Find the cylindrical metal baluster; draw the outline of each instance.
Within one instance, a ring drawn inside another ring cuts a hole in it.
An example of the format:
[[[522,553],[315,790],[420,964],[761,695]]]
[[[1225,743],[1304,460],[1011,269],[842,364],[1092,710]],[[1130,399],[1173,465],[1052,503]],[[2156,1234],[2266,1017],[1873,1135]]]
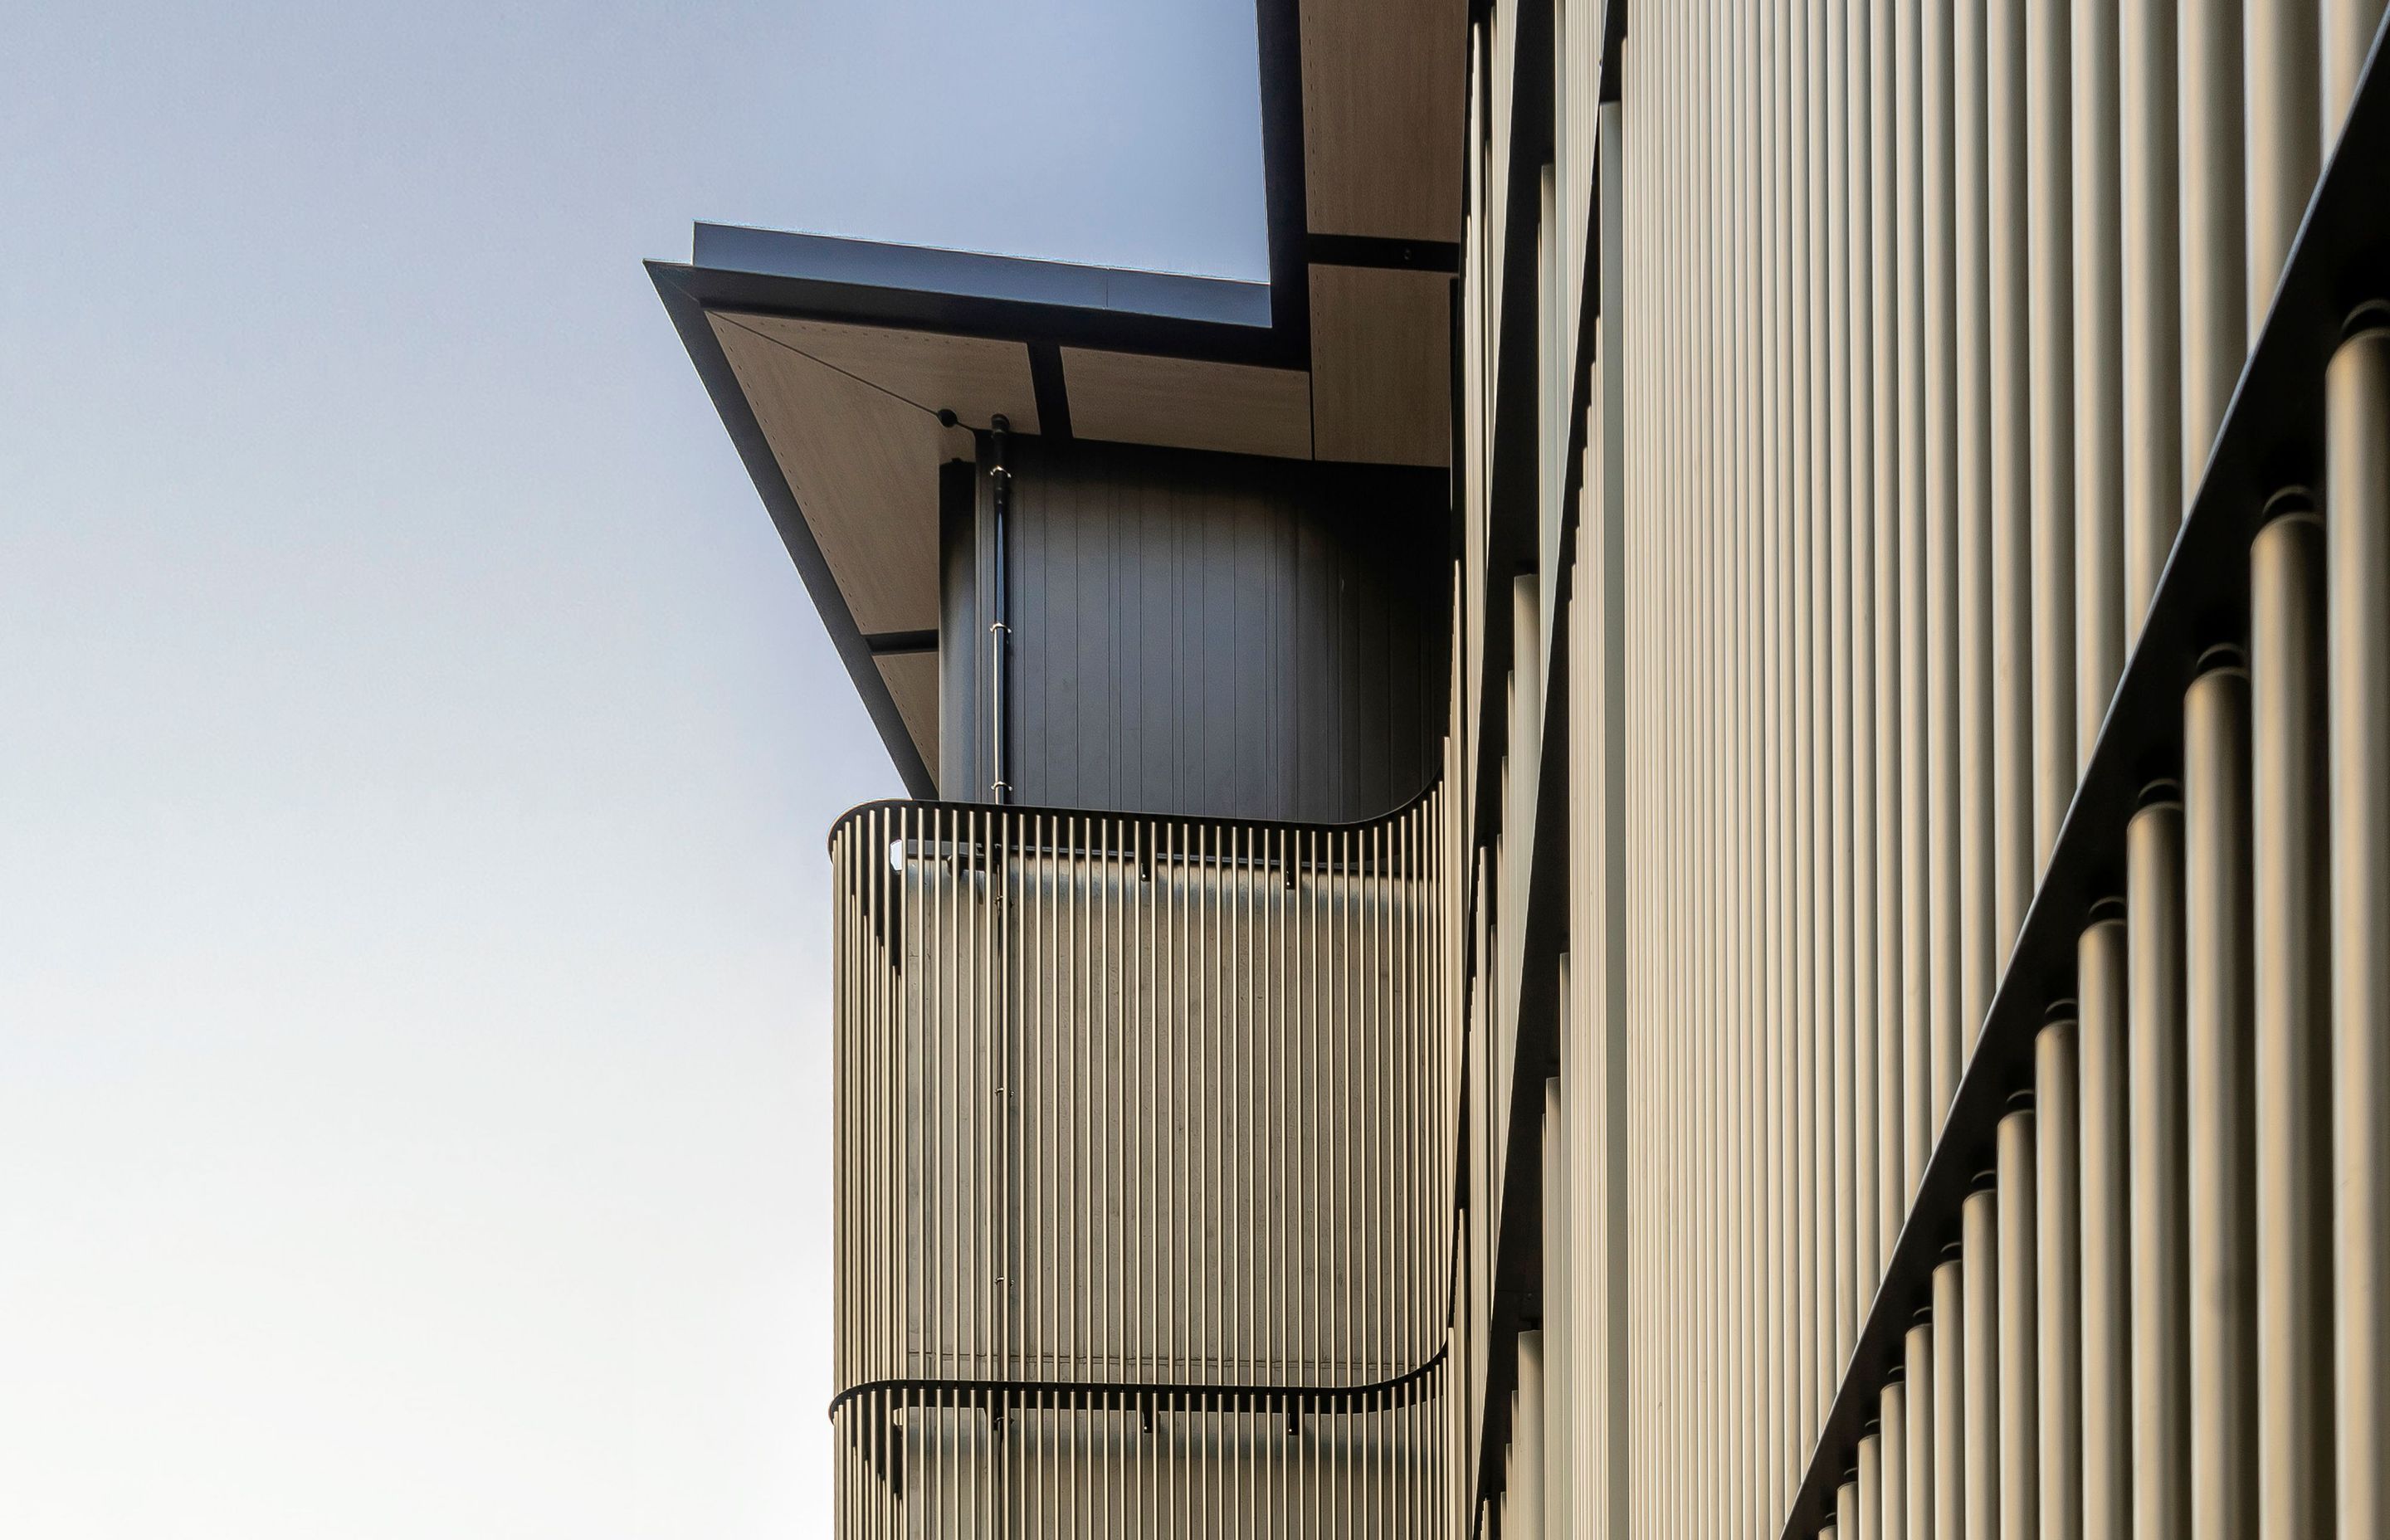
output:
[[[2025,60],[2022,85],[2028,120],[2026,208],[2030,211],[2029,369],[2032,664],[2033,872],[2036,881],[2046,867],[2075,787],[2078,766],[2075,648],[2075,408],[2071,56],[2069,0],[2032,0],[2025,22]]]
[[[2020,1093],[1996,1128],[1998,1183],[1998,1301],[1999,1531],[2005,1540],[2035,1540],[2040,1534],[2039,1327],[2037,1278],[2038,1185],[2036,1156],[2036,1119],[2031,1094]]]
[[[2247,349],[2242,29],[2242,0],[2182,0],[2179,15],[2180,225],[2182,365],[2182,494],[2186,498],[2198,486]]]
[[[1901,1366],[1895,1365],[1879,1397],[1880,1431],[1878,1512],[1881,1526],[1873,1533],[1882,1540],[1908,1540],[1910,1534],[1908,1495],[1910,1431],[1907,1398],[1908,1383]]]
[[[1867,1297],[1872,1297],[1906,1215],[1909,1189],[1904,1107],[1907,1036],[1902,843],[1905,838],[1902,646],[1903,516],[1900,505],[1897,238],[1895,133],[1897,55],[1894,12],[1898,0],[1872,0],[1870,23],[1870,274],[1873,349],[1869,364],[1875,560],[1874,715],[1876,862],[1870,942],[1876,960],[1874,1029],[1877,1040],[1877,1264],[1866,1274]]]
[[[2071,1002],[2062,1002],[2035,1041],[2036,1299],[2037,1339],[2039,1534],[2043,1540],[2077,1540],[2083,1534],[2083,1455],[2081,1341],[2083,1229],[2077,1033]]]
[[[2328,153],[2336,145],[2365,62],[2374,44],[2384,7],[2384,0],[2323,0],[2320,21],[2321,84],[2321,145]]]
[[[1991,385],[1992,299],[1987,212],[1986,0],[1955,0],[1955,46],[1957,330],[1958,557],[1958,826],[1960,1023],[1962,1063],[1971,1059],[1995,983],[2000,956],[2001,866],[1995,766],[2000,756],[1995,718],[1996,674],[2005,661],[1995,609],[1995,545]]]
[[[2212,650],[2185,696],[2183,783],[2189,1193],[2191,1534],[2203,1540],[2254,1534],[2255,1382],[2253,1067],[2247,673],[2237,651]]]
[[[1922,44],[1924,147],[1922,161],[1924,339],[1924,487],[1929,783],[1928,789],[1929,978],[1932,1021],[1931,1127],[1938,1134],[1957,1088],[1967,1036],[1960,976],[1960,652],[1955,253],[1954,56],[1950,6],[1925,2]]]
[[[2248,345],[2254,346],[2271,304],[2275,289],[2317,177],[2321,148],[2321,55],[2318,0],[2244,0],[2243,53],[2246,113],[2246,319]]]
[[[1943,1106],[1934,1094],[1932,1004],[1934,985],[1929,975],[1929,928],[1935,881],[1929,870],[1928,532],[1936,516],[1927,502],[1924,443],[1925,357],[1923,306],[1920,6],[1916,0],[1895,0],[1895,129],[1897,255],[1898,509],[1900,535],[1900,936],[1902,995],[1903,1218],[1924,1173]]]
[[[1985,1171],[1962,1202],[1960,1266],[1963,1301],[1960,1330],[1963,1356],[1961,1413],[1965,1456],[1963,1540],[2001,1540],[2000,1513],[2005,1474],[2001,1459],[2001,1356],[1999,1351],[1999,1202],[1995,1172]]]
[[[1850,1296],[1855,1340],[1880,1271],[1879,1033],[1882,1017],[1876,990],[1884,951],[1878,943],[1876,879],[1879,844],[1889,831],[1877,798],[1880,743],[1875,652],[1878,633],[1873,402],[1870,378],[1874,357],[1869,104],[1872,72],[1868,0],[1846,0],[1843,46],[1847,61],[1844,227],[1846,428],[1844,518],[1848,520],[1848,708],[1850,896],[1844,950],[1848,962],[1853,1147],[1850,1194],[1853,1240]]]
[[[1904,1335],[1904,1401],[1908,1423],[1904,1440],[1907,1467],[1905,1487],[1908,1540],[1925,1540],[1948,1532],[1938,1527],[1939,1498],[1937,1482],[1944,1469],[1940,1464],[1938,1357],[1934,1322],[1922,1312],[1910,1324]],[[1932,1291],[1939,1294],[1938,1276]]]
[[[2149,789],[2127,828],[2127,1086],[2129,1134],[2134,1514],[2138,1535],[2186,1535],[2191,1532],[2189,1267],[2185,1121],[2183,810],[2177,786],[2160,782]]]
[[[2127,925],[2113,900],[2094,908],[2094,921],[2081,933],[2077,948],[2079,1111],[2080,1123],[2082,1477],[2084,1540],[2127,1540],[2132,1532],[2132,1282],[2129,1230],[2127,950]]]
[[[2033,894],[2038,866],[2035,823],[2037,800],[2035,689],[2044,666],[2034,651],[2037,608],[2031,587],[2042,511],[2034,507],[2029,361],[2030,316],[2027,250],[2028,121],[2026,96],[2026,0],[1990,0],[1985,9],[1985,176],[1988,197],[1986,402],[1990,662],[1993,930],[1981,988],[1986,1007]],[[2060,762],[2062,785],[2071,778],[2071,745]],[[2071,584],[2053,591],[2051,615],[2059,594],[2071,597]],[[2069,702],[2061,720],[2072,723]],[[1981,1031],[1980,1011],[1970,1031]]]
[[[1934,1468],[1931,1497],[1934,1501],[1934,1528],[1925,1532],[1938,1540],[1977,1540],[1967,1524],[1967,1292],[1957,1246],[1950,1246],[1934,1268]]]
[[[1812,1394],[1812,1429],[1824,1420],[1846,1347],[1841,1290],[1836,1102],[1834,840],[1834,661],[1831,571],[1836,549],[1831,486],[1828,228],[1829,0],[1811,0],[1805,46],[1807,58],[1802,132],[1805,149],[1804,222],[1800,243],[1805,272],[1804,394],[1808,448],[1806,483],[1810,707],[1808,721],[1810,790],[1811,1018],[1816,1073],[1817,1200],[1815,1213],[1818,1349]]]
[[[2390,1532],[2390,334],[2377,321],[2342,344],[2327,370],[2325,491],[2332,870],[2332,1081],[2335,1088],[2333,1162],[2337,1533],[2346,1540]]]
[[[1780,1330],[1773,1396],[1777,1449],[1789,1469],[1805,1452],[1805,1362],[1800,1303],[1805,1276],[1801,1262],[1799,1050],[1802,1014],[1797,986],[1798,932],[1792,923],[1797,870],[1795,745],[1796,678],[1793,670],[1792,549],[1796,538],[1791,490],[1791,270],[1785,237],[1792,195],[1786,119],[1791,99],[1789,21],[1785,0],[1777,0],[1764,10],[1769,33],[1765,164],[1768,260],[1765,273],[1769,392],[1767,494],[1770,633],[1773,655],[1769,718],[1771,906],[1778,917],[1771,953],[1771,1012],[1778,1087],[1775,1095],[1778,1216],[1773,1272],[1778,1303],[1774,1319]]]
[[[2071,74],[2073,172],[2073,396],[2075,417],[2069,447],[2074,468],[2075,706],[2077,765],[2088,764],[2121,671],[2127,636],[2123,465],[2125,456],[2122,381],[2123,256],[2119,197],[2118,6],[2115,0],[2072,0]]]
[[[1547,1413],[1545,1394],[1544,1334],[1540,1329],[1517,1334],[1515,1409],[1510,1452],[1508,1512],[1509,1523],[1502,1533],[1518,1540],[1542,1540],[1546,1533],[1545,1518],[1546,1442]]]
[[[1543,1309],[1549,1347],[1543,1365],[1548,1446],[1542,1498],[1548,1530],[1564,1537],[1572,1528],[1568,1486],[1574,1469],[1572,1426],[1585,1392],[1573,1358],[1577,1332],[1571,1273],[1572,1198],[1566,1148],[1566,1119],[1561,1078],[1552,1076],[1544,1082]],[[1566,1002],[1565,960],[1560,998]]]
[[[2119,21],[2122,403],[2125,648],[2129,653],[2139,633],[2182,514],[2181,428],[2181,340],[2175,0],[2122,0]]]
[[[1831,1352],[1831,1293],[1819,1286],[1828,1250],[1818,1242],[1823,1189],[1818,1150],[1818,959],[1816,748],[1820,739],[1814,577],[1820,545],[1809,466],[1816,437],[1811,402],[1811,220],[1817,168],[1808,154],[1812,71],[1808,19],[1815,5],[1795,0],[1787,6],[1787,101],[1784,114],[1786,211],[1789,419],[1786,441],[1794,453],[1785,471],[1789,528],[1787,580],[1792,621],[1792,697],[1787,738],[1792,768],[1793,995],[1788,1020],[1794,1037],[1795,1301],[1796,1447],[1806,1450],[1812,1441]]]
[[[1884,1532],[1883,1503],[1884,1488],[1882,1461],[1883,1444],[1880,1423],[1864,1433],[1857,1445],[1855,1515],[1855,1533],[1868,1540],[1880,1540]]]
[[[1738,1398],[1745,1415],[1738,1417],[1738,1526],[1747,1526],[1768,1508],[1773,1437],[1764,1311],[1767,1306],[1767,1204],[1761,1190],[1767,1165],[1767,1073],[1761,1071],[1766,1012],[1762,1004],[1762,815],[1756,805],[1761,782],[1762,725],[1754,709],[1762,699],[1759,545],[1759,472],[1753,406],[1759,373],[1759,341],[1754,321],[1759,314],[1759,267],[1751,258],[1756,243],[1756,161],[1751,126],[1756,102],[1756,7],[1732,7],[1730,130],[1725,159],[1734,170],[1730,285],[1721,306],[1721,327],[1730,341],[1730,486],[1728,501],[1728,549],[1734,584],[1731,600],[1730,696],[1725,706],[1735,738],[1735,969],[1738,1125]]]
[[[2277,499],[2277,516],[2259,532],[2251,551],[2252,811],[2255,856],[2255,998],[2259,1523],[2261,1540],[2329,1534],[2332,1483],[2330,924],[2325,737],[2324,531],[2303,494]]]

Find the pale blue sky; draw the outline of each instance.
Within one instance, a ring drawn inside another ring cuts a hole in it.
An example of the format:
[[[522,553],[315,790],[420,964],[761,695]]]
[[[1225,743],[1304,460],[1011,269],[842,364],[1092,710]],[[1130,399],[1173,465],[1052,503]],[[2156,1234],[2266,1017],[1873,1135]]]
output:
[[[0,60],[0,1531],[12,1538],[803,1536],[825,1527],[828,1363],[825,829],[838,810],[897,785],[637,261],[684,255],[697,217],[1253,277],[1265,270],[1251,0],[522,4],[128,6],[84,0],[12,7]]]

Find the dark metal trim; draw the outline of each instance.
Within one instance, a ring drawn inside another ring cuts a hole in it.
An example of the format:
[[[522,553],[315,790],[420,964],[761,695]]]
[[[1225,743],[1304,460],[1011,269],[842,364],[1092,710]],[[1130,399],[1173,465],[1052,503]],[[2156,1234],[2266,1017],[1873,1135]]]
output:
[[[1446,1341],[1425,1361],[1400,1374],[1363,1384],[1330,1385],[1210,1383],[1198,1381],[1138,1381],[929,1379],[894,1378],[858,1383],[836,1393],[827,1411],[832,1418],[846,1403],[872,1394],[896,1394],[900,1405],[977,1405],[985,1407],[1034,1406],[1099,1412],[1150,1403],[1155,1410],[1247,1405],[1257,1410],[1300,1410],[1332,1414],[1367,1412],[1409,1404],[1418,1397],[1419,1385],[1447,1359],[1450,1347],[1448,1329]]]
[[[999,301],[1251,327],[1267,327],[1272,324],[1273,295],[1267,283],[1101,266],[700,222],[694,226],[693,266],[835,284],[864,290],[894,290],[967,300]]]
[[[867,634],[864,639],[869,650],[875,657],[915,654],[937,651],[939,645],[939,633],[934,630],[911,631]]]
[[[1265,214],[1267,238],[1271,324],[1285,355],[1308,367],[1311,336],[1304,251],[1308,225],[1301,29],[1299,0],[1257,0],[1255,10],[1262,126]]]
[[[2031,1083],[2033,1041],[2053,1001],[2073,997],[2078,936],[2123,891],[2125,829],[2145,787],[2178,770],[2183,694],[2208,643],[2245,635],[2248,554],[2271,495],[2286,484],[2315,484],[2321,453],[2324,372],[2352,310],[2390,294],[2390,207],[2381,196],[2380,169],[2390,153],[2390,92],[2378,33],[2341,139],[2312,197],[2258,340],[2246,362],[2143,626],[1979,1033],[1971,1059],[1781,1532],[1786,1540],[1815,1534],[1833,1515],[1834,1482],[1903,1347],[1904,1331],[1931,1295],[1931,1271],[1957,1232],[1963,1198],[1991,1157],[1997,1126],[2014,1091]]]
[[[1598,104],[1616,103],[1621,98],[1622,45],[1627,34],[1627,0],[1604,0],[1601,20],[1603,37],[1599,63]]]
[[[1330,834],[1364,832],[1392,823],[1417,810],[1445,781],[1438,774],[1399,804],[1371,817],[1338,822],[1257,819],[1218,815],[1143,812],[1025,804],[995,805],[984,802],[923,798],[877,799],[852,806],[834,820],[826,838],[826,850],[834,854],[837,836],[849,826],[875,812],[896,810],[1022,819],[1079,819],[1102,824],[1143,821],[1167,824],[1179,828],[1200,828],[1266,835],[1288,833]]]
[[[1309,367],[1307,239],[1299,0],[1257,0],[1256,17],[1268,280],[1260,282],[1074,263],[700,222],[694,226],[691,262],[681,268],[683,288],[706,305],[1047,344],[1303,368]]]
[[[707,307],[1023,342],[1282,366],[1307,366],[1307,355],[1290,350],[1281,328],[1041,300],[956,293],[704,265],[650,262],[649,270],[673,273],[679,287]]]
[[[1011,799],[1008,746],[1011,636],[1009,613],[1008,542],[1007,518],[1012,477],[1007,459],[1010,435],[1005,416],[994,417],[989,434],[993,571],[990,592],[992,619],[989,644],[991,684],[989,718],[991,758],[990,801],[1002,805]]]
[[[1059,348],[1049,343],[1031,343],[1028,348],[1034,396],[1037,412],[1040,436],[1052,440],[1069,440],[1073,433],[1066,382]]]
[[[1419,271],[1450,275],[1459,271],[1460,247],[1457,241],[1415,240],[1407,238],[1312,233],[1307,238],[1307,261],[1314,264]]]

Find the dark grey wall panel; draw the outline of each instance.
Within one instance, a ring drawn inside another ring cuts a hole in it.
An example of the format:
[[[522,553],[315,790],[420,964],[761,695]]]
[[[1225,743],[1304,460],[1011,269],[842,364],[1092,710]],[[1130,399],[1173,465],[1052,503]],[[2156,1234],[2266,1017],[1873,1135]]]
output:
[[[972,779],[983,771],[976,748],[979,695],[983,687],[986,655],[983,648],[968,645],[973,627],[984,626],[977,609],[974,497],[980,468],[970,461],[952,460],[940,468],[941,591],[939,665],[940,713],[939,764],[935,767],[940,795],[948,800],[983,800],[988,795],[984,778]]]
[[[1009,562],[1012,647],[1010,724],[1016,801],[1046,805],[1330,820],[1367,817],[1406,802],[1432,777],[1445,713],[1450,539],[1444,473],[1022,438],[1013,442]],[[987,477],[980,475],[970,519],[947,521],[944,795],[982,801],[992,778],[988,721],[993,533]]]

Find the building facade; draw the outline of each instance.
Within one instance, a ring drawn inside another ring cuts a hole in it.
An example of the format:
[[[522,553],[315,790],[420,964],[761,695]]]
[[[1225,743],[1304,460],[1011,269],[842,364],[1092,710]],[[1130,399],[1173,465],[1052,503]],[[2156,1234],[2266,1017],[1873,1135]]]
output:
[[[843,1534],[2049,1537],[2390,1535],[2390,110],[2380,0],[1261,1],[1269,279],[1243,284],[700,225],[693,260],[650,272],[913,797],[852,811],[834,831],[838,1532]]]

